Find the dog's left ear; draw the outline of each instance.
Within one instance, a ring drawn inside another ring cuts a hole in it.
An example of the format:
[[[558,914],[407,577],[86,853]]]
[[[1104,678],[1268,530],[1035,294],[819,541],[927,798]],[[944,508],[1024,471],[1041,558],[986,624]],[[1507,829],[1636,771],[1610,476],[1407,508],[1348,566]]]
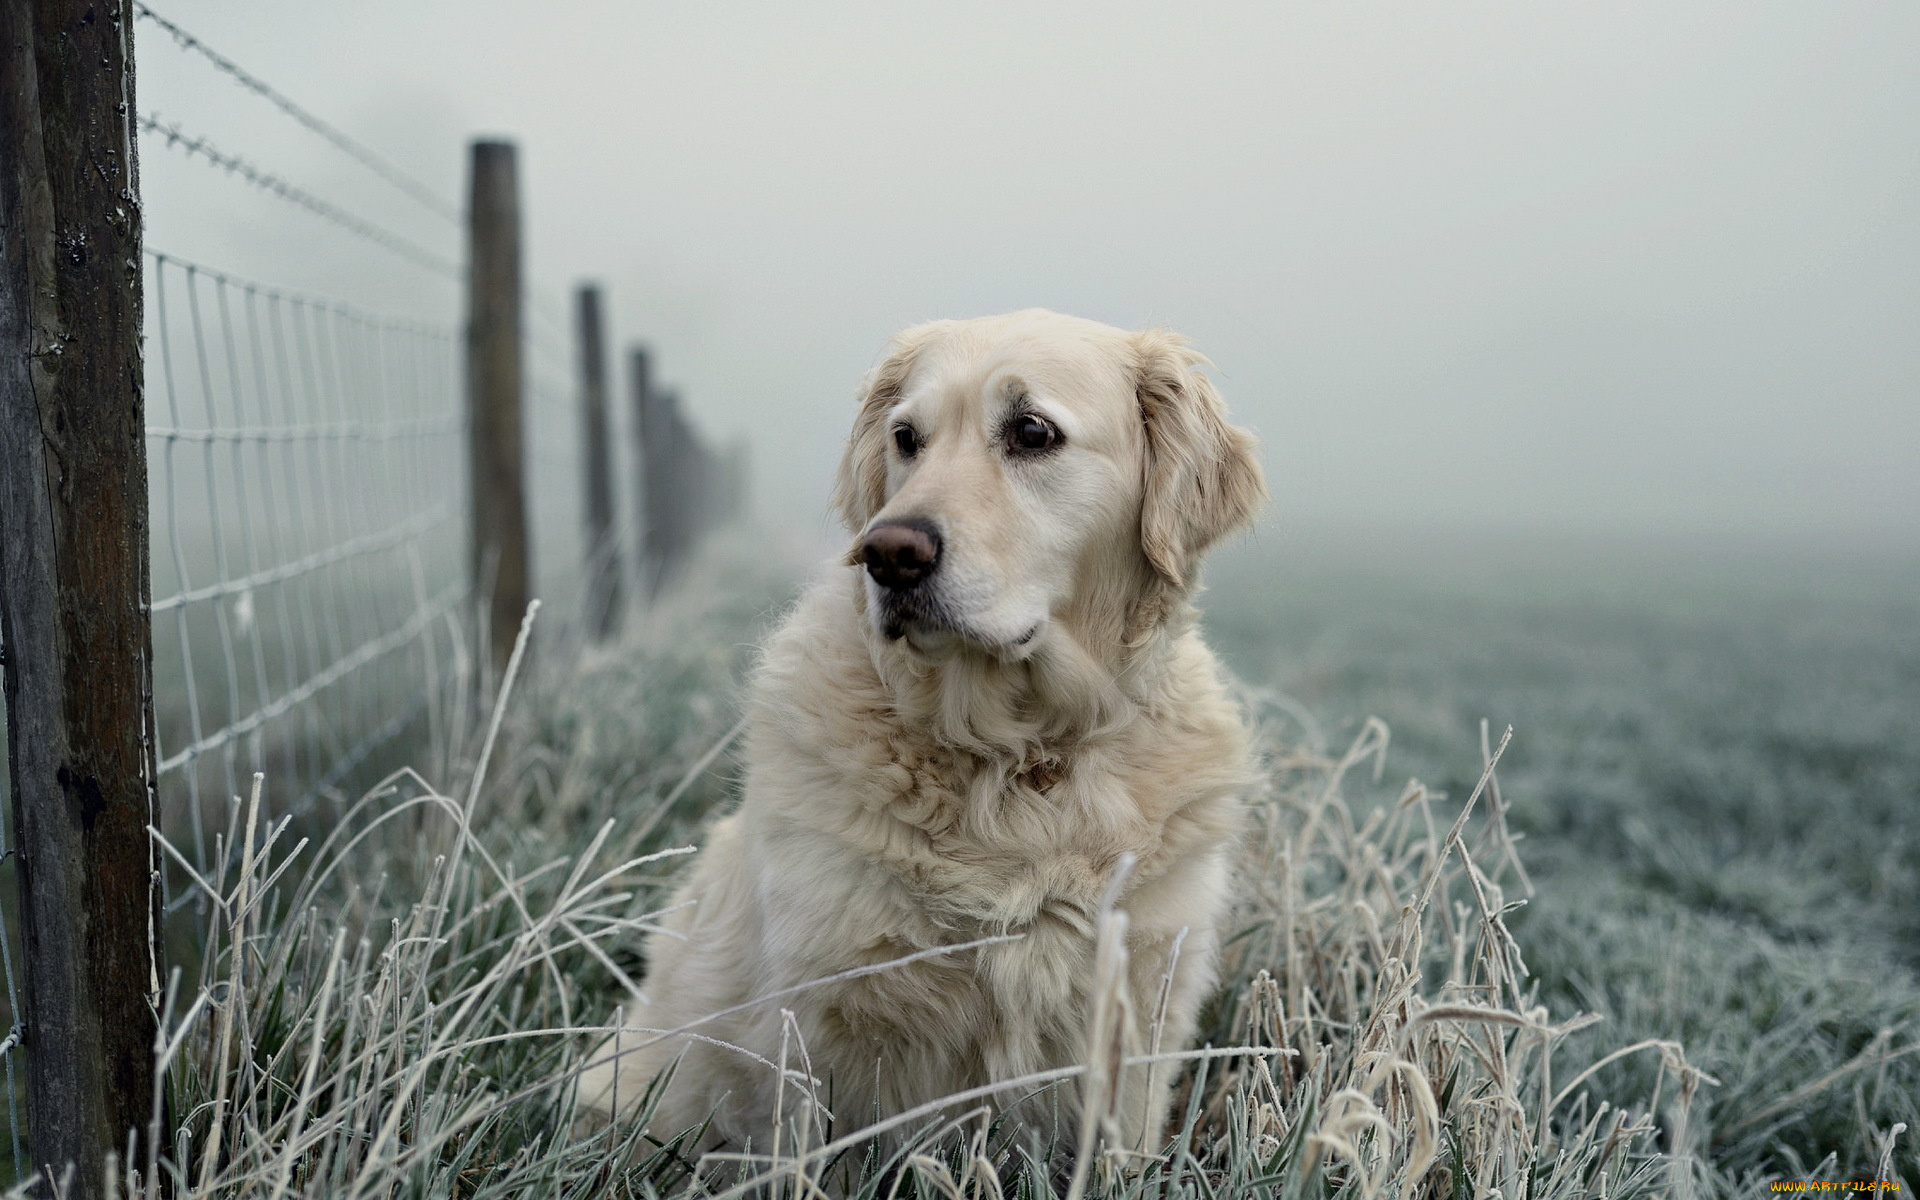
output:
[[[1140,542],[1147,561],[1165,584],[1182,593],[1191,589],[1200,556],[1214,543],[1248,525],[1267,494],[1253,434],[1228,422],[1225,404],[1202,369],[1206,361],[1180,336],[1166,330],[1150,330],[1133,336],[1137,362],[1137,395],[1146,438]]]

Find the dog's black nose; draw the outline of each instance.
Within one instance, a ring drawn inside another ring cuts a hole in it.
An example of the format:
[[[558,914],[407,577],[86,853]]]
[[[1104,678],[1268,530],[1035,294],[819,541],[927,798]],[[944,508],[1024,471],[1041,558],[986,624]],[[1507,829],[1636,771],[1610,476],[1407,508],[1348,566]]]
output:
[[[870,576],[882,587],[898,590],[916,586],[935,570],[941,551],[941,539],[936,529],[928,522],[920,520],[898,520],[879,524],[868,531],[863,542],[861,557]]]

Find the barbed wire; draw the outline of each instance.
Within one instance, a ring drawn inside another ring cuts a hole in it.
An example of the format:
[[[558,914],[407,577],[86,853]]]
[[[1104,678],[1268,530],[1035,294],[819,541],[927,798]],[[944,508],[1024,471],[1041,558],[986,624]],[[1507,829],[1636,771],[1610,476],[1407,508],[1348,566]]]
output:
[[[252,92],[272,103],[293,119],[440,216],[457,224],[465,219],[461,209],[354,138],[304,108],[262,78],[246,70],[140,0],[134,0],[136,16],[150,21],[169,34],[181,48],[197,54]],[[191,138],[177,127],[161,126],[156,115],[142,120],[142,127],[168,137],[169,146],[179,144],[293,202],[306,206],[369,237],[420,262],[423,254],[432,268],[454,275],[458,268],[361,218],[354,217],[236,156],[221,155],[202,138]],[[544,323],[562,346],[568,342],[566,309],[551,290],[536,284],[527,288],[526,305],[536,323]],[[563,350],[558,357],[563,363],[569,357]],[[550,352],[556,344],[539,347]]]
[[[141,131],[164,137],[169,148],[179,148],[190,157],[200,157],[212,165],[237,175],[273,195],[305,209],[422,266],[456,280],[464,279],[464,273],[458,265],[304,190],[238,156],[222,152],[205,138],[188,134],[176,123],[170,125],[162,121],[156,113],[137,117],[137,124]]]
[[[199,54],[243,86],[273,104],[294,120],[435,213],[454,223],[462,222],[463,214],[459,206],[440,197],[434,190],[409,175],[377,153],[302,107],[270,85],[211,48],[199,39],[139,1],[135,0],[134,7],[137,16],[151,21],[170,34],[183,49]]]

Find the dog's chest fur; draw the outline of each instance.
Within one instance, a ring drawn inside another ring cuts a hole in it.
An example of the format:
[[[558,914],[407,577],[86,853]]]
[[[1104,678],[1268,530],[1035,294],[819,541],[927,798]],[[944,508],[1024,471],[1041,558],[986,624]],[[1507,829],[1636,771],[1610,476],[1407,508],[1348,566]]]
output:
[[[1222,695],[1210,656],[1195,642],[1172,653],[1158,710],[1138,712],[1121,727],[1049,741],[1038,738],[1005,753],[953,746],[903,714],[902,698],[880,676],[863,641],[830,610],[798,613],[788,627],[806,633],[790,653],[769,654],[807,676],[807,687],[773,672],[759,680],[754,737],[778,742],[777,750],[752,757],[781,767],[749,781],[748,816],[807,846],[808,855],[833,865],[803,883],[809,890],[820,884],[866,911],[884,903],[890,935],[909,950],[1001,933],[1069,933],[1083,942],[1091,932],[1098,905],[1124,855],[1134,858],[1127,891],[1150,887],[1191,859],[1214,855],[1237,824],[1236,795],[1246,784],[1246,746],[1238,714]],[[827,631],[814,626],[813,617],[841,626]]]
[[[904,738],[889,743],[902,760],[871,771],[858,789],[861,804],[842,826],[852,848],[864,852],[896,881],[930,924],[968,935],[1025,930],[1042,919],[1060,921],[1084,933],[1091,931],[1093,911],[1123,853],[1143,854],[1148,830],[1129,820],[1114,828],[1088,828],[1086,796],[1117,784],[1101,768],[1099,750],[1008,764],[937,746],[903,746]]]

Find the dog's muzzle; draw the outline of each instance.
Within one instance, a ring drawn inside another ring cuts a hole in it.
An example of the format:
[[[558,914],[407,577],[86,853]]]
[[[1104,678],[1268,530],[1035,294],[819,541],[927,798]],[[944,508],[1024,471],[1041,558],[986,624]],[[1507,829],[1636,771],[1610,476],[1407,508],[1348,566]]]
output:
[[[862,542],[860,558],[873,582],[890,591],[900,591],[916,587],[933,574],[941,557],[942,541],[938,531],[930,522],[919,519],[901,519],[877,524],[868,530]]]

